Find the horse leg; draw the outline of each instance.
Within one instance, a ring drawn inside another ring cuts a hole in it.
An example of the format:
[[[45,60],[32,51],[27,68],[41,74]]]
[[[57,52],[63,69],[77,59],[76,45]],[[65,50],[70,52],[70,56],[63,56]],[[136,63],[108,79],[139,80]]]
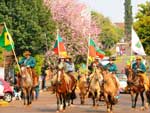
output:
[[[131,94],[132,104],[132,108],[135,108],[136,107],[136,103],[138,98],[139,93],[135,93],[137,94]]]
[[[82,106],[84,103],[84,98],[85,98],[83,94],[80,94],[80,98]]]
[[[33,101],[34,99],[34,93],[35,89],[33,87],[31,90],[31,95]]]
[[[136,105],[139,93],[136,93],[135,100],[135,108],[136,106]]]
[[[62,111],[63,107],[63,94],[60,94],[60,108],[59,106],[60,109],[58,110]]]
[[[59,94],[56,93],[57,103],[57,111],[59,111],[60,98]]]
[[[26,89],[23,88],[23,95],[24,101],[24,105],[26,105],[26,97],[27,99]]]
[[[135,106],[135,94],[131,92],[131,98],[132,104],[132,108],[135,108],[134,104]]]
[[[32,98],[33,94],[32,96],[33,90],[31,87],[29,90],[29,104],[33,103],[32,102],[33,96]]]
[[[73,90],[71,94],[71,104],[73,104],[73,101],[76,97],[75,90]]]
[[[140,92],[141,99],[142,101],[142,105],[141,109],[144,110],[144,97],[143,92]]]
[[[69,106],[70,106],[70,93],[68,91],[66,98],[66,105]]]
[[[112,113],[112,109],[113,111],[112,107],[112,103],[110,106],[110,112]]]
[[[66,96],[67,95],[63,94],[63,110],[65,110],[66,106]]]
[[[111,112],[110,111],[109,103],[110,105],[109,101],[108,94],[104,93],[104,99],[106,103],[107,108],[107,112]]]
[[[95,105],[95,97],[94,96],[92,97],[93,103],[93,108]]]
[[[145,108],[148,109],[150,104],[150,91],[147,91],[145,92],[147,101],[145,105]]]
[[[27,90],[27,105],[31,104],[30,103],[30,93],[28,88]]]

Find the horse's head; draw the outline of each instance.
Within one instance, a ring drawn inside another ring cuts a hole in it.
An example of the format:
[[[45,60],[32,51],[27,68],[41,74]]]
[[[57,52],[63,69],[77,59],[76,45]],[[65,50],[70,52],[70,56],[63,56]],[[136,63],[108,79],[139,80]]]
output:
[[[63,69],[58,69],[57,72],[57,82],[59,82],[64,78],[64,74],[65,74]]]
[[[20,74],[22,78],[25,78],[32,75],[31,68],[23,66],[21,68],[21,74]]]
[[[132,68],[128,68],[127,70],[128,72],[127,81],[130,85],[131,81],[132,83],[135,77],[135,74]]]

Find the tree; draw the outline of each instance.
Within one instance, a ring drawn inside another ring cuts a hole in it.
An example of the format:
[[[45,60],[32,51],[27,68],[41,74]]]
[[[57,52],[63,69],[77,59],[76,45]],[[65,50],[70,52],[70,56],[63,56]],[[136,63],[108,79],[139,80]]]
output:
[[[113,25],[109,19],[104,17],[103,15],[93,11],[92,13],[92,17],[94,21],[95,20],[97,25],[100,26],[101,26],[101,32],[98,37],[99,42],[101,42],[101,48],[103,48],[105,50],[112,48],[123,36],[123,30],[118,28],[116,27],[118,26]]]
[[[133,21],[132,16],[132,11],[131,0],[125,0],[124,6],[125,8],[125,18],[124,16],[125,24],[125,37],[127,41],[130,41],[131,39],[131,30]]]
[[[50,46],[51,40],[54,40],[55,24],[55,23],[52,18],[51,14],[43,4],[43,0],[15,0],[17,1],[11,0],[1,0],[0,5],[0,22],[6,22],[8,28],[10,33],[12,36],[15,43],[15,50],[17,54],[17,55],[21,55],[24,50],[31,50],[33,54],[43,53],[46,51],[46,47],[49,46]],[[46,45],[46,40],[48,44],[49,42],[49,45]]]
[[[84,60],[86,61],[88,42],[88,37],[90,33],[91,37],[96,39],[96,38],[100,32],[100,27],[97,27],[96,23],[95,21],[91,19],[91,13],[88,9],[86,5],[80,3],[75,0],[44,0],[45,5],[50,9],[53,16],[53,18],[56,22],[60,32],[59,33],[63,38],[67,48],[67,51],[75,58],[81,58],[78,56],[81,56],[85,58]]]
[[[150,45],[149,47],[150,41],[150,2],[146,2],[145,4],[140,4],[139,7],[138,14],[137,12],[136,18],[136,22],[134,23],[134,27],[137,32],[138,35],[142,43],[147,55],[150,55]]]

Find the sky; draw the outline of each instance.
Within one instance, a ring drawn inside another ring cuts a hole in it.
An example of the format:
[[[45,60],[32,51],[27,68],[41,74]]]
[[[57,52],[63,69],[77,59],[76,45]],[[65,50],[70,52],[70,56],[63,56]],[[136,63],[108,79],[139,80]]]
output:
[[[101,13],[106,17],[107,17],[113,22],[124,22],[124,0],[79,0],[79,1],[84,3],[92,10],[94,10]],[[150,1],[150,0],[131,0],[132,2],[132,10],[133,16],[134,18],[138,10],[138,4],[145,3],[146,1]]]

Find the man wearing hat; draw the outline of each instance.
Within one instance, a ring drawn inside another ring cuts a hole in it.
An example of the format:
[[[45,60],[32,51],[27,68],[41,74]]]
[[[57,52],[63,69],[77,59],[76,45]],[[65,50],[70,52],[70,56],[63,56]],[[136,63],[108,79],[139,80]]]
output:
[[[108,71],[114,74],[117,72],[117,67],[115,63],[114,65],[112,58],[109,58],[109,63],[104,67],[108,69]]]
[[[75,75],[75,66],[72,60],[72,57],[71,56],[67,56],[67,58],[65,60],[65,71],[69,77],[70,79],[71,81],[72,79],[72,82],[76,83],[77,77]],[[70,85],[69,84],[70,88],[69,86],[69,91],[73,90],[72,89],[72,86]]]
[[[142,57],[138,56],[136,58],[136,62],[132,64],[132,68],[135,72],[140,71],[144,73],[146,72],[146,68],[144,64],[142,62]]]
[[[34,68],[36,64],[36,63],[35,59],[31,56],[30,57],[31,53],[29,51],[25,51],[23,54],[24,57],[19,61],[20,66],[21,65],[25,65],[23,66]]]
[[[57,69],[58,73],[55,75],[54,76],[51,81],[52,86],[55,86],[56,84],[56,82],[60,82],[61,83],[60,77],[61,73],[60,74],[61,71],[59,70],[62,70],[64,74],[64,78],[67,84],[69,84],[70,79],[68,75],[64,73],[65,67],[65,59],[67,58],[63,57],[59,57],[58,60],[58,64]],[[53,89],[53,94],[55,91],[55,89]],[[69,90],[69,86],[67,85],[68,90]],[[57,76],[57,74],[58,74],[58,75]]]
[[[105,66],[106,70],[107,68],[109,72],[113,74],[110,75],[112,75],[116,83],[118,88],[120,87],[119,79],[117,78],[115,74],[116,74],[117,70],[117,67],[115,63],[114,65],[112,58],[109,58],[109,63]],[[119,90],[118,93],[119,95]],[[117,97],[118,97],[118,96],[117,95]]]
[[[23,58],[19,61],[19,64],[29,68],[31,69],[33,78],[33,84],[34,86],[38,85],[38,82],[36,77],[38,77],[34,69],[35,65],[36,65],[36,61],[34,57],[32,57],[30,52],[29,51],[25,51],[23,54]]]
[[[132,64],[132,68],[134,72],[142,76],[144,80],[144,85],[146,92],[148,90],[149,86],[149,82],[148,78],[145,73],[146,71],[146,67],[142,62],[142,57],[141,56],[137,56],[136,58],[136,62]]]

